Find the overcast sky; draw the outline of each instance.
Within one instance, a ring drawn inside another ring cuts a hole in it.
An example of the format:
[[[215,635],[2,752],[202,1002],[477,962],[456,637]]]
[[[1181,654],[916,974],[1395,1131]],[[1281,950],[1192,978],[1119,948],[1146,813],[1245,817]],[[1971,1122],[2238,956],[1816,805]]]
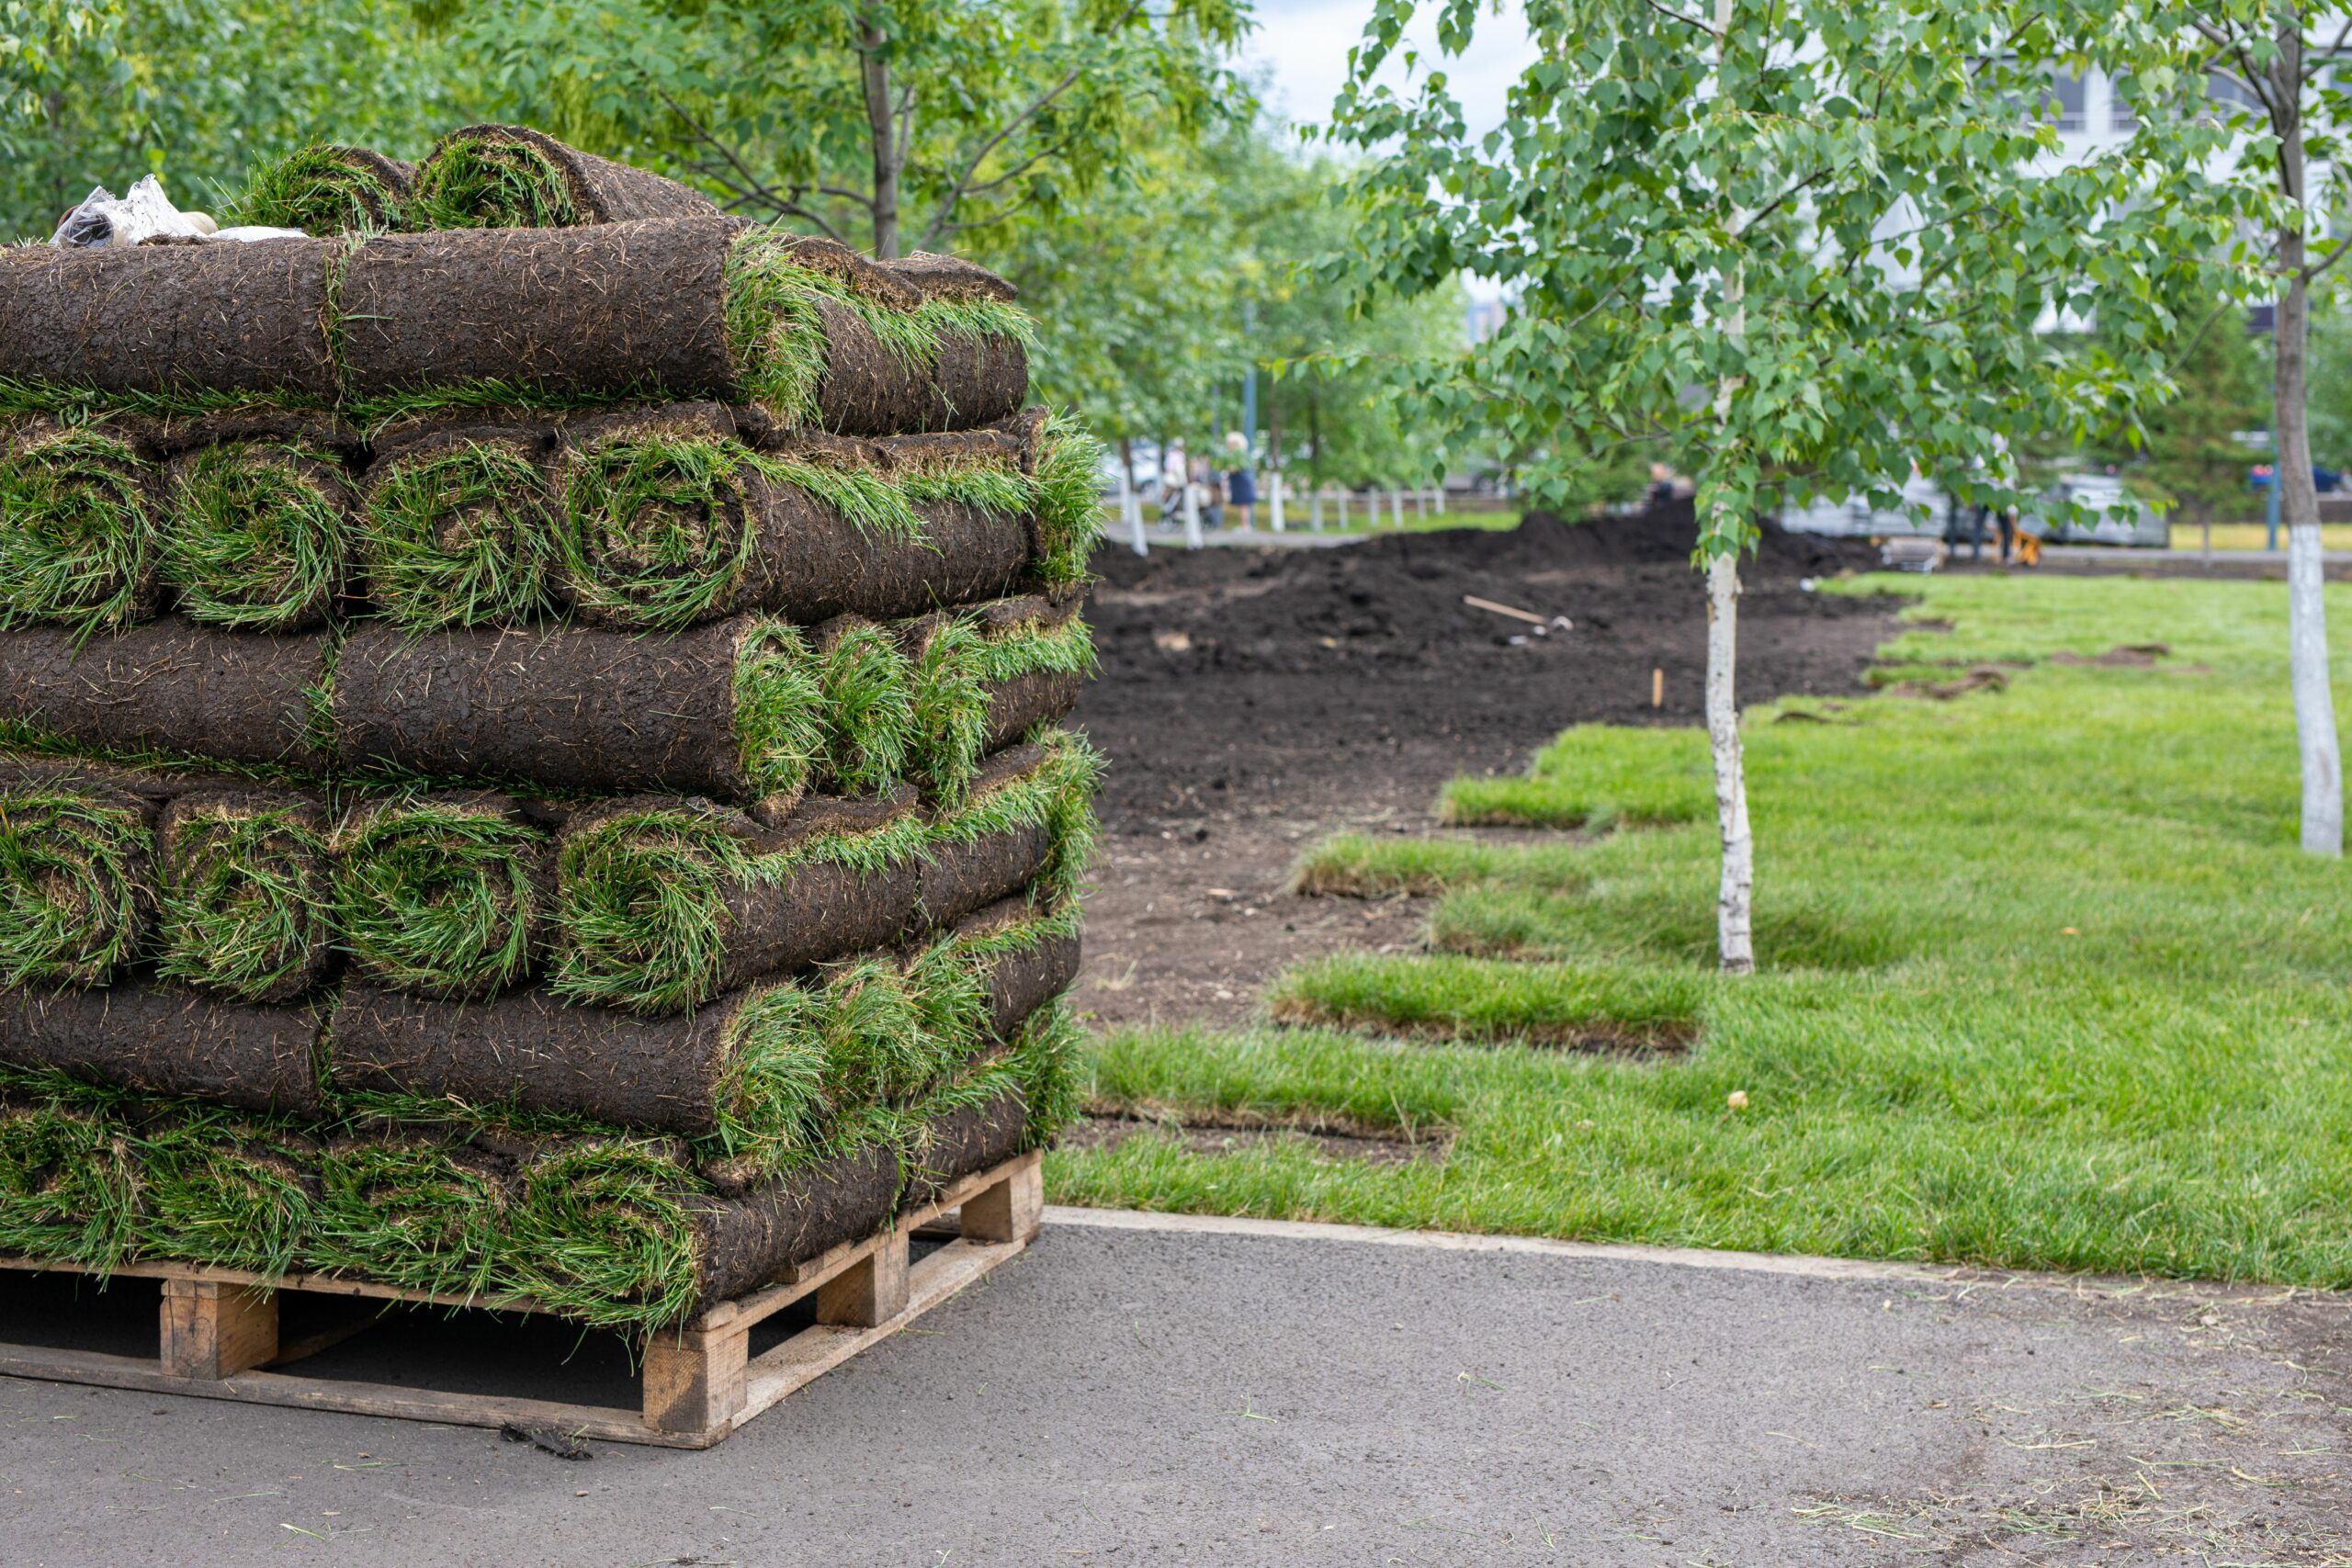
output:
[[[1346,78],[1348,51],[1357,43],[1372,10],[1372,0],[1257,0],[1255,14],[1259,26],[1241,51],[1239,62],[1244,71],[1268,73],[1270,106],[1299,124],[1325,124],[1333,100]],[[1507,0],[1501,14],[1481,16],[1471,49],[1458,60],[1439,62],[1436,51],[1435,6],[1423,3],[1407,36],[1428,58],[1446,70],[1474,132],[1489,129],[1500,119],[1505,91],[1534,56],[1516,0]],[[1393,57],[1384,71],[1384,79],[1400,86],[1406,78],[1400,62]]]

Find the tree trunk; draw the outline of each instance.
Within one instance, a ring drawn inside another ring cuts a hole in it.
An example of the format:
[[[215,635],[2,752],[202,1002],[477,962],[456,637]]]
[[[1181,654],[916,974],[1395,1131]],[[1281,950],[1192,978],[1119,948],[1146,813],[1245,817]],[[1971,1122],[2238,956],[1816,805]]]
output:
[[[1318,494],[1324,483],[1323,452],[1319,428],[1319,401],[1317,392],[1310,387],[1307,398],[1307,410],[1310,448],[1310,481]]]
[[[870,130],[874,166],[873,254],[878,259],[895,259],[899,254],[899,193],[901,153],[894,135],[888,66],[881,52],[888,40],[874,12],[861,15],[858,51],[861,59],[864,93]]]
[[[2322,547],[2306,408],[2309,301],[2305,235],[2299,228],[2279,234],[2279,267],[2287,284],[2274,318],[2275,399],[2280,516],[2288,531],[2290,679],[2297,725],[2301,776],[2301,844],[2306,852],[2333,857],[2342,854],[2343,801],[2337,732],[2332,697],[2323,592]],[[2299,24],[2282,28],[2271,83],[2280,144],[2278,158],[2286,195],[2300,207],[2305,205],[2305,153],[2300,115],[2301,42]]]
[[[1706,720],[1714,771],[1722,852],[1718,910],[1720,965],[1724,974],[1749,974],[1755,967],[1751,930],[1753,849],[1744,778],[1744,761],[1735,687],[1737,603],[1740,591],[1736,554],[1714,558],[1706,568],[1709,619],[1705,694]]]

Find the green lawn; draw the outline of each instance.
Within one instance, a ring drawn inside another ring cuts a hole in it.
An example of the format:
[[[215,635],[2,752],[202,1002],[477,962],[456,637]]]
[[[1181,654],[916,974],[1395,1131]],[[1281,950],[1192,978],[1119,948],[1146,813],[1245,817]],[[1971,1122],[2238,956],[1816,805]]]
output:
[[[2008,687],[1939,701],[1892,693],[1751,710],[1747,733],[1757,837],[1758,976],[1731,982],[1713,975],[1713,825],[1632,826],[1687,817],[1695,740],[1583,727],[1564,736],[1521,788],[1457,785],[1453,812],[1589,826],[1578,836],[1530,830],[1524,841],[1341,839],[1310,855],[1304,884],[1329,895],[1442,891],[1426,956],[1351,955],[1295,969],[1271,988],[1267,1027],[1240,1033],[1121,1031],[1099,1043],[1093,1091],[1102,1100],[1453,1132],[1447,1160],[1382,1166],[1325,1157],[1302,1142],[1216,1157],[1161,1135],[1049,1159],[1057,1201],[1755,1249],[2352,1286],[2352,871],[2298,852],[2283,585],[2092,579],[1931,579],[1912,615],[1953,625],[1905,633],[1882,652],[1890,677],[1951,678],[1951,662],[2013,662]],[[2051,656],[2163,641],[2174,650],[2154,669],[2065,665]],[[2330,589],[2339,649],[2352,648],[2352,594]],[[2352,660],[2342,660],[2336,692],[2352,698]]]

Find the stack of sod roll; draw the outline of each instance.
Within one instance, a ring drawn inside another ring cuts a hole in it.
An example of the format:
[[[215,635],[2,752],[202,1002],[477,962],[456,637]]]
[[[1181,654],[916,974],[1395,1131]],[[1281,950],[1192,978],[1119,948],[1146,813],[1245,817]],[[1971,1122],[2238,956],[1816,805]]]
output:
[[[1099,448],[1065,419],[1026,408],[1028,325],[1001,279],[946,257],[887,264],[724,217],[685,188],[507,127],[456,131],[418,168],[353,150],[312,149],[258,175],[238,217],[308,228],[317,238],[0,253],[0,1251],[105,1269],[132,1258],[353,1274],[418,1290],[528,1297],[585,1323],[648,1332],[732,1295],[1051,1135],[1071,1111],[1078,886],[1092,847],[1093,755],[1058,723],[1093,665],[1078,597],[1098,514]]]

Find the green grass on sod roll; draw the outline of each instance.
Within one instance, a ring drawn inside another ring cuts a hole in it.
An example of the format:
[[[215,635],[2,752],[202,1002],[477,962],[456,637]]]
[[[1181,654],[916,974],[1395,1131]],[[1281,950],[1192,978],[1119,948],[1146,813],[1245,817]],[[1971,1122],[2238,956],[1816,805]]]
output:
[[[979,670],[983,640],[978,629],[961,620],[940,628],[926,639],[912,659],[910,682],[914,727],[912,776],[934,795],[951,799],[967,783],[982,752],[988,730],[989,694]]]
[[[564,174],[545,153],[525,141],[470,140],[444,143],[422,170],[413,198],[417,218],[430,229],[571,227],[582,221]]]
[[[545,835],[514,818],[502,803],[425,796],[364,807],[336,836],[334,912],[337,930],[361,974],[389,987],[451,998],[493,995],[528,973],[550,895],[544,873]]]
[[[516,1184],[496,1163],[451,1140],[378,1123],[356,1135],[329,1143],[322,1158],[322,1206],[303,1259],[310,1268],[352,1271],[409,1289],[474,1294],[492,1291]]]
[[[389,473],[372,484],[360,526],[370,596],[394,624],[413,632],[532,620],[554,613],[553,579],[559,554],[558,529],[548,482],[538,466],[513,449],[485,442],[413,461],[387,458]]]
[[[854,311],[888,351],[911,368],[935,366],[944,335],[1005,336],[1034,347],[1037,331],[1032,319],[1013,306],[991,299],[932,298],[910,310],[870,300],[840,277],[807,266],[793,257],[789,236],[755,229],[738,238],[730,251],[727,271],[726,312],[729,349],[749,397],[787,424],[816,425],[819,390],[826,370],[826,338],[817,301],[829,300]]]
[[[801,865],[825,861],[871,871],[920,853],[932,830],[920,817],[908,817],[873,832],[817,834],[779,853],[757,853],[719,822],[688,808],[662,806],[613,818],[566,839],[561,852],[557,924],[564,938],[552,979],[553,988],[571,1001],[648,1012],[672,1012],[697,1005],[713,996],[727,956],[728,918],[723,901],[729,888],[778,884]]]
[[[683,1318],[696,1302],[695,1224],[686,1204],[695,1194],[670,1145],[657,1140],[615,1138],[565,1144],[525,1169],[521,1199],[514,1207],[508,1256],[515,1283],[533,1297],[581,1323],[628,1329]]]
[[[334,940],[330,915],[333,889],[325,874],[329,845],[296,808],[266,808],[243,814],[180,820],[172,827],[171,870],[160,888],[159,969],[163,976],[206,987],[239,999],[257,1000],[277,989],[288,976],[308,966],[323,945]]]
[[[144,1202],[133,1224],[142,1254],[278,1275],[292,1269],[316,1222],[318,1207],[318,1149],[311,1140],[280,1122],[224,1112],[190,1111],[182,1118],[136,1134]]]
[[[1073,415],[1058,412],[1047,417],[1033,481],[1037,548],[1031,570],[1046,585],[1081,582],[1089,576],[1088,562],[1103,526],[1102,483],[1102,446]]]
[[[795,797],[805,791],[827,751],[826,689],[819,664],[799,629],[783,622],[768,622],[744,643],[735,669],[736,737],[747,775],[757,794]]]
[[[105,1273],[120,1261],[130,1246],[141,1188],[135,1155],[121,1128],[104,1111],[47,1097],[13,1095],[0,1102],[0,1254],[56,1259]]]
[[[344,581],[352,543],[347,496],[324,472],[327,458],[292,444],[234,443],[205,448],[189,459],[175,479],[172,523],[164,532],[161,559],[164,575],[177,589],[178,607],[193,620],[236,628],[270,631],[321,620]]]
[[[37,621],[60,621],[90,632],[128,625],[153,611],[162,505],[160,471],[127,442],[96,426],[58,426],[17,440],[0,457],[0,626]]]
[[[37,986],[102,986],[135,957],[153,912],[151,831],[139,812],[75,792],[23,787],[0,793],[0,988]]]
[[[844,794],[881,794],[906,775],[910,754],[918,734],[913,692],[913,667],[887,628],[872,623],[854,622],[840,626],[820,656],[820,680],[826,732],[824,771]]]
[[[1048,752],[1046,765],[974,795],[933,829],[934,843],[967,843],[1019,827],[1045,825],[1051,848],[1047,863],[1032,887],[1035,895],[1055,905],[1075,899],[1096,852],[1100,829],[1092,807],[1102,761],[1080,733],[1051,729],[1037,738]]]
[[[386,180],[380,171],[345,149],[315,143],[255,166],[243,190],[226,206],[220,219],[224,226],[257,226],[297,229],[310,234],[399,230],[406,221],[407,193]]]

